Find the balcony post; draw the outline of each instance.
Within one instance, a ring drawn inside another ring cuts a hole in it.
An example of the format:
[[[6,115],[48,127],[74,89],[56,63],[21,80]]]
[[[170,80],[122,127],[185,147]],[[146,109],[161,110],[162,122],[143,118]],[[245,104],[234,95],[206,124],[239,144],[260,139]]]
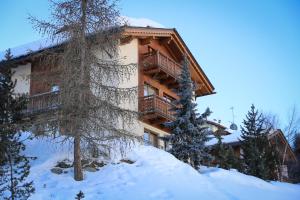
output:
[[[158,50],[157,49],[156,56],[156,61],[157,63],[155,64],[160,65],[160,54]]]

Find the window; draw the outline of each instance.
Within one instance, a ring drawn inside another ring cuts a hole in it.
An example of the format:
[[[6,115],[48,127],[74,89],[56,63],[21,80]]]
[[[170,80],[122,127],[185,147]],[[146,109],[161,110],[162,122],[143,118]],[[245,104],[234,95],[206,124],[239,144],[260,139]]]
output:
[[[51,92],[58,92],[60,89],[61,88],[57,85],[53,85],[51,88]]]
[[[175,100],[176,99],[164,93],[163,95],[163,99],[170,103],[174,102]]]
[[[144,141],[145,146],[146,145],[150,145],[150,133],[146,132],[144,132],[144,137],[143,135]]]
[[[147,96],[154,95],[158,94],[158,89],[157,89],[150,85],[146,83],[144,85],[144,96]]]
[[[164,142],[165,150],[168,151],[172,148],[172,145],[169,143],[171,142],[166,141]]]
[[[144,140],[144,144],[147,145],[152,145],[150,146],[158,147],[158,139],[157,135],[147,130],[144,131],[144,137],[143,135]]]

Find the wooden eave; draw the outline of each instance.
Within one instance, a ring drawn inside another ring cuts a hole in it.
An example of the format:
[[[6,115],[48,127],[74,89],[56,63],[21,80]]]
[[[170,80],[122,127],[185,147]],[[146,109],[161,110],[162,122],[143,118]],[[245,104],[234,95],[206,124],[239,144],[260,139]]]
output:
[[[176,29],[157,28],[147,27],[142,27],[124,26],[122,35],[129,38],[126,38],[126,40],[130,40],[134,37],[139,38],[145,38],[149,37],[156,38],[169,38],[177,46],[179,51],[183,54],[187,55],[189,61],[191,65],[203,83],[205,93],[197,94],[196,92],[196,96],[203,96],[207,95],[214,94],[214,87],[192,54],[178,33]],[[25,64],[32,61],[32,56],[37,54],[48,49],[55,49],[61,45],[56,45],[54,46],[39,50],[34,52],[19,56],[13,59],[14,63]]]
[[[192,54],[175,28],[173,29],[158,28],[146,27],[137,27],[125,26],[124,29],[123,36],[126,37],[130,37],[128,36],[139,38],[147,38],[151,37],[156,38],[169,38],[178,48],[182,55],[184,54],[187,55],[188,59],[191,64],[191,65],[203,83],[203,85],[205,88],[206,93],[199,95],[201,94],[195,94],[198,96],[202,96],[207,95],[214,94],[214,87]]]
[[[288,148],[287,149],[289,152],[294,161],[297,162],[297,159],[292,149],[283,133],[281,129],[278,129],[274,131],[275,132],[269,135],[269,139],[270,139],[278,135],[281,140],[285,146],[286,144]]]
[[[221,124],[217,123],[213,121],[207,120],[206,123],[209,124],[213,125],[221,129],[225,130],[227,128]]]

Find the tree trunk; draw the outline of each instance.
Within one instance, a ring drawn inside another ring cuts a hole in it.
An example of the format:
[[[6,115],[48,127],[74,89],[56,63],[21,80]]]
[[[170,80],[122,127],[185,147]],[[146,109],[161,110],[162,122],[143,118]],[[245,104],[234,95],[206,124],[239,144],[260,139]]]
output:
[[[12,158],[10,153],[9,151],[8,155],[10,170],[10,188],[11,196],[11,200],[14,200],[15,198],[15,190],[13,178],[13,169]]]
[[[283,155],[282,163],[281,168],[284,168],[283,167],[285,163],[285,160],[287,151],[287,147],[288,143],[287,145],[286,143]],[[283,176],[282,175],[281,173],[280,175],[280,181],[283,181]],[[282,169],[281,169],[280,168],[281,172],[282,174]]]
[[[84,115],[85,107],[84,108],[85,98],[84,81],[85,61],[85,47],[86,49],[85,42],[85,36],[86,16],[86,0],[82,0],[81,3],[81,9],[82,13],[81,20],[81,37],[80,37],[82,48],[81,47],[80,58],[80,77],[79,81],[80,81],[79,102],[79,110],[81,115]],[[74,135],[74,180],[79,181],[83,180],[83,176],[82,169],[81,161],[80,142],[80,135],[77,130],[74,131],[78,132]],[[78,128],[76,125],[76,129]]]
[[[74,178],[76,181],[80,181],[83,180],[83,175],[81,162],[81,158],[80,143],[80,137],[77,133],[74,137]]]

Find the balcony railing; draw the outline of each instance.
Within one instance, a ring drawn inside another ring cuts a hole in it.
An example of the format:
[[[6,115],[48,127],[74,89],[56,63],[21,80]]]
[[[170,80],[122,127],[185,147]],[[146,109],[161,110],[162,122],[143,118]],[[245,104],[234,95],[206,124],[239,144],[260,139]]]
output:
[[[142,65],[144,72],[149,73],[153,72],[156,73],[155,69],[159,70],[159,71],[163,72],[168,76],[170,76],[176,79],[178,78],[180,74],[182,69],[181,65],[172,59],[164,55],[158,51],[154,52],[156,53],[147,54],[143,56],[142,61]]]
[[[52,111],[57,110],[60,106],[61,103],[59,91],[54,91],[56,92],[48,92],[34,95],[30,96],[28,100],[27,109],[25,113],[28,115],[37,114]]]
[[[140,97],[140,111],[143,117],[148,119],[152,118],[156,118],[160,117],[166,119],[167,121],[171,121],[174,120],[174,111],[171,111],[172,106],[173,107],[172,103],[171,103],[164,99],[156,95],[149,95],[151,96]]]

